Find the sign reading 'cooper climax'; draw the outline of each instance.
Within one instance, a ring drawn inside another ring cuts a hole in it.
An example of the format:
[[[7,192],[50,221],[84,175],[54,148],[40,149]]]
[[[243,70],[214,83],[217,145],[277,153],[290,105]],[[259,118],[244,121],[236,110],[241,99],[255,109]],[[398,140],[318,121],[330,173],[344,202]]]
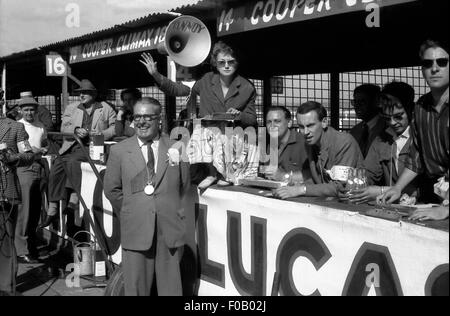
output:
[[[159,43],[163,42],[165,38],[165,33],[167,26],[163,26],[122,34],[117,36],[95,41],[91,41],[75,47],[71,47],[70,52],[70,64],[96,59],[131,53],[153,49],[156,49]]]
[[[222,11],[220,16],[217,17],[217,35],[221,36],[279,25],[303,21],[350,12],[370,10],[373,6],[382,7],[417,1],[418,0],[262,0],[258,1],[248,2],[243,6],[228,8]]]

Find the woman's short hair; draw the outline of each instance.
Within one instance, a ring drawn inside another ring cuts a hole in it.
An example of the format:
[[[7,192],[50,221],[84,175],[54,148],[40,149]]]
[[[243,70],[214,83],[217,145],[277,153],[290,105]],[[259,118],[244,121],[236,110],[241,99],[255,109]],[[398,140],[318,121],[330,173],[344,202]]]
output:
[[[214,46],[212,52],[210,61],[211,65],[215,68],[217,67],[217,58],[219,54],[220,53],[224,54],[229,55],[238,61],[235,51],[230,46],[225,43],[221,41],[218,41]]]
[[[312,111],[314,111],[317,113],[319,121],[321,121],[327,117],[327,111],[325,107],[321,104],[317,102],[313,101],[309,101],[300,105],[297,111],[297,115],[303,115],[308,113]]]
[[[381,100],[383,101],[385,95],[390,95],[395,97],[400,100],[402,106],[407,114],[409,119],[411,119],[412,115],[415,105],[415,91],[413,87],[406,83],[397,81],[395,81],[386,85],[383,89],[381,93]],[[395,105],[389,102],[381,102],[382,108],[386,108],[390,111],[392,111]]]

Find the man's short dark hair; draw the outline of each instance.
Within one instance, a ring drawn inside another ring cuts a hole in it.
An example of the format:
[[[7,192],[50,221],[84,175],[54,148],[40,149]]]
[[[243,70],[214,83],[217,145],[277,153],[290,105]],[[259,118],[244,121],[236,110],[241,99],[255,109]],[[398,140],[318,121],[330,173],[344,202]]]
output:
[[[312,111],[314,111],[317,113],[319,121],[321,121],[327,117],[327,111],[325,107],[321,104],[317,102],[313,101],[309,101],[300,105],[297,111],[297,115],[303,115],[308,113]]]
[[[370,98],[370,99],[375,101],[378,97],[381,91],[381,89],[378,85],[372,84],[363,84],[355,88],[354,93],[360,93],[365,95]]]
[[[291,120],[292,119],[292,115],[290,111],[285,107],[281,106],[272,106],[268,108],[267,113],[272,112],[280,111],[284,113],[284,115],[287,120]]]
[[[124,95],[127,94],[132,94],[133,96],[136,100],[140,100],[142,97],[142,93],[139,89],[135,88],[128,88],[130,89],[125,89],[121,91],[120,97],[123,102]]]
[[[449,52],[448,47],[448,43],[431,39],[429,39],[422,43],[422,44],[419,51],[419,55],[421,59],[423,59],[426,51],[431,48],[441,48],[447,52],[448,54]]]

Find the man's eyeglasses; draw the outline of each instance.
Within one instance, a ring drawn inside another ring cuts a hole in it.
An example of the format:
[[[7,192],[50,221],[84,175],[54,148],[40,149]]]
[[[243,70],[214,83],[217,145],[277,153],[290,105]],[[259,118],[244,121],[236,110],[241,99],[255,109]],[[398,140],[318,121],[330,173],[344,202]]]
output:
[[[426,69],[432,68],[434,66],[434,62],[436,62],[439,67],[444,68],[448,66],[449,60],[448,58],[440,58],[436,59],[423,59],[421,63],[422,67]]]
[[[160,115],[136,115],[138,114],[132,116],[132,117],[135,122],[139,122],[142,118],[143,119],[147,122],[155,121],[160,119]]]
[[[403,119],[406,112],[401,112],[403,113],[398,113],[393,115],[389,115],[383,114],[381,116],[386,122],[390,122],[392,119],[396,122],[401,122]]]
[[[237,63],[238,62],[234,59],[230,59],[232,60],[221,60],[217,61],[217,66],[223,68],[221,67],[225,67],[227,63],[230,67],[235,67]]]

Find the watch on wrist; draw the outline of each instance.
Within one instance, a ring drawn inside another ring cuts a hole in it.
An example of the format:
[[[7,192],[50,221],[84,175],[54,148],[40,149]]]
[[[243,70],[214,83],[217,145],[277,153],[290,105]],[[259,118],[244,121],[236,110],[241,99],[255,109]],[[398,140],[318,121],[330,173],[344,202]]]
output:
[[[300,186],[300,196],[305,196],[306,194],[306,186],[307,185],[303,184],[301,185]]]

